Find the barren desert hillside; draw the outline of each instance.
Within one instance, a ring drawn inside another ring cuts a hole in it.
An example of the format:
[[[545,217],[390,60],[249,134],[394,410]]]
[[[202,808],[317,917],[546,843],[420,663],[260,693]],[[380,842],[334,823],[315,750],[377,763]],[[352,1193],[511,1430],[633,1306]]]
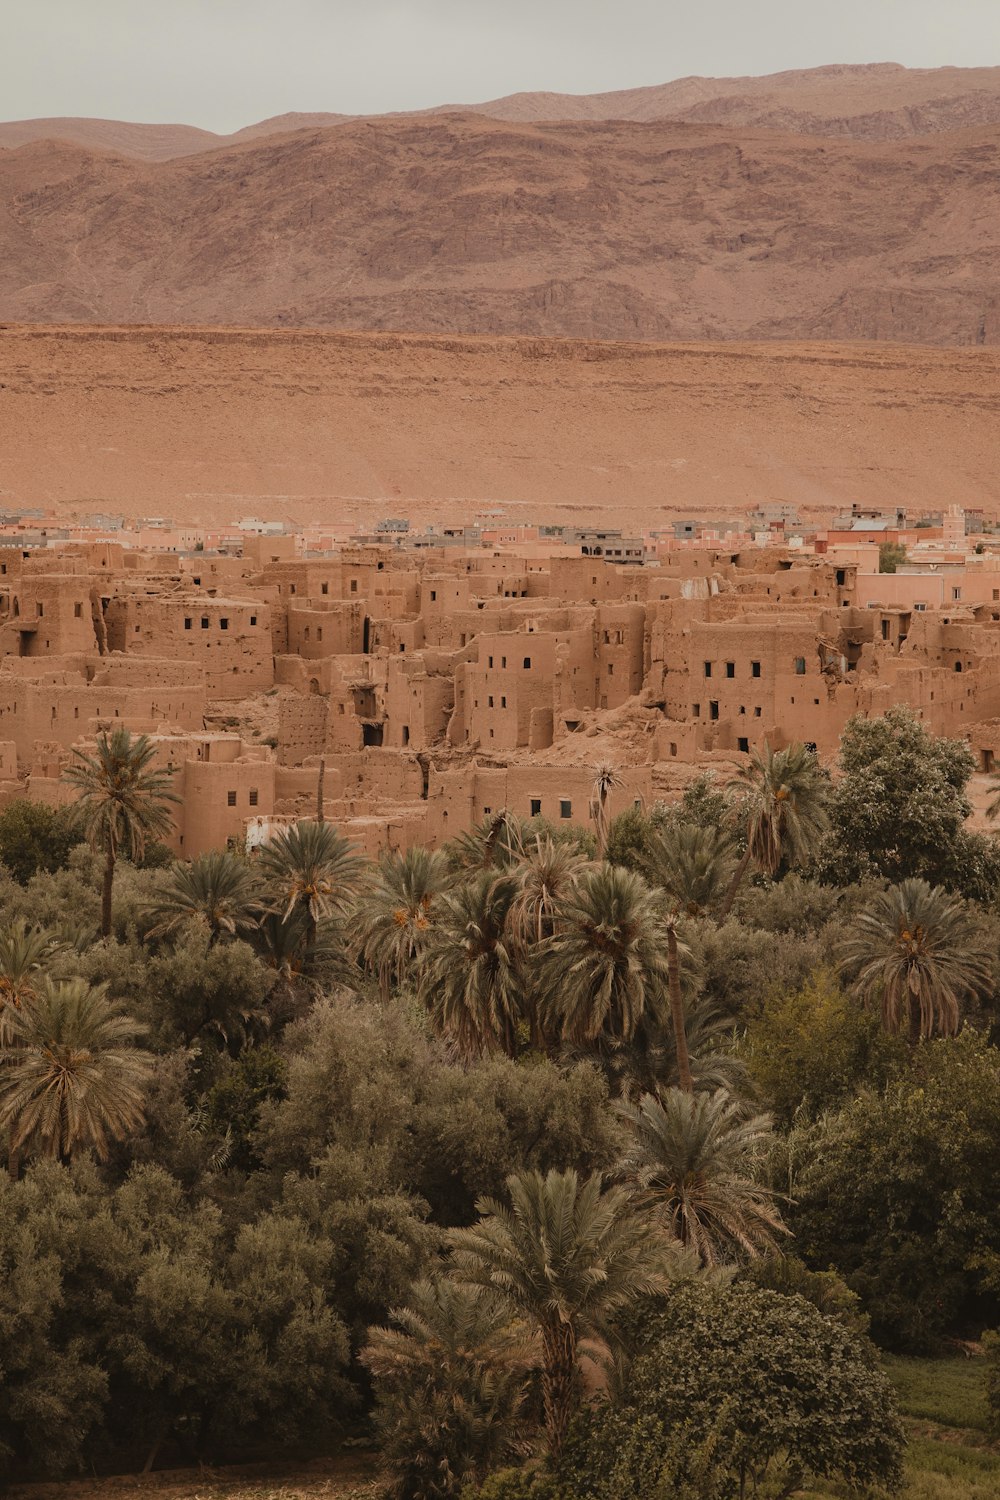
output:
[[[8,327],[0,332],[0,430],[5,434],[0,503],[55,504],[66,515],[108,508],[211,524],[255,512],[278,518],[369,524],[384,514],[407,514],[414,522],[471,517],[485,505],[501,506],[512,520],[654,525],[674,509],[697,514],[741,513],[753,501],[784,499],[824,509],[857,499],[936,506],[954,501],[995,509],[996,434],[1000,427],[1000,351],[789,345],[674,347],[565,341],[223,330]]]
[[[671,123],[508,124],[466,115],[418,120],[385,120],[291,134],[156,165],[66,144],[39,142],[0,154],[0,317],[10,321],[275,325],[621,339],[861,339],[965,345],[1000,343],[1000,216],[996,212],[1000,126],[894,142],[835,141]]]
[[[461,111],[514,122],[615,119],[641,121],[664,119],[775,129],[786,132],[874,139],[903,138],[1000,122],[1000,67],[910,69],[891,63],[860,65],[836,65],[756,77],[720,78],[688,77],[657,85],[586,95],[541,92],[519,93],[481,103],[449,104],[413,113],[417,115]],[[149,160],[163,160],[304,128],[323,128],[358,117],[330,112],[296,112],[263,120],[225,136],[184,124],[151,125],[103,119],[53,118],[0,122],[0,146],[12,147],[41,139],[59,139]]]

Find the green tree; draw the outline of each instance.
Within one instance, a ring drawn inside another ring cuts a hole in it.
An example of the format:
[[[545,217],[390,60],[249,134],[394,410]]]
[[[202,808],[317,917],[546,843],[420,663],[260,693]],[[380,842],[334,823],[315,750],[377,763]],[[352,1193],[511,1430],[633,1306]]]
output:
[[[621,1187],[603,1188],[599,1175],[581,1181],[573,1169],[562,1172],[524,1172],[508,1177],[509,1206],[493,1199],[480,1200],[478,1224],[450,1232],[453,1273],[457,1280],[487,1289],[510,1314],[538,1336],[547,1442],[552,1455],[560,1454],[579,1393],[579,1362],[582,1340],[590,1341],[590,1352],[607,1351],[616,1320],[640,1297],[663,1290],[669,1278],[670,1263],[662,1239],[645,1218],[637,1214],[627,1192]]]
[[[759,1015],[751,1020],[740,1053],[748,1069],[756,1094],[764,1101],[782,1126],[790,1127],[796,1119],[813,1119],[842,1105],[863,1087],[881,1089],[899,1072],[901,1044],[885,1036],[878,1017],[868,1014],[838,986],[830,971],[818,970],[799,988],[777,990],[766,999]]]
[[[89,842],[104,855],[101,919],[102,937],[109,937],[112,930],[112,901],[115,864],[122,851],[136,864],[142,859],[148,840],[166,836],[173,824],[168,804],[175,804],[180,800],[170,789],[173,772],[152,767],[157,748],[145,734],[134,738],[126,728],[117,728],[98,737],[93,756],[74,749],[75,763],[66,770],[63,777],[77,792],[76,817]]]
[[[621,1171],[636,1187],[639,1202],[652,1210],[673,1236],[694,1253],[705,1267],[742,1255],[751,1257],[774,1252],[785,1229],[774,1193],[759,1181],[761,1161],[771,1137],[770,1116],[748,1117],[744,1109],[723,1090],[695,1095],[673,1088],[659,1097],[646,1093],[635,1107],[624,1102],[617,1107],[631,1127],[632,1139],[621,1164]]]
[[[928,733],[910,708],[898,705],[874,720],[857,715],[848,721],[841,738],[840,757],[841,776],[831,797],[831,830],[819,864],[824,877],[845,885],[871,874],[894,883],[913,877],[940,884],[971,808],[964,791],[974,768],[974,759],[964,741],[938,738]]]
[[[985,1247],[1000,1243],[1000,1214],[994,1184],[994,1165],[1000,1150],[1000,1053],[968,1028],[956,1038],[931,1041],[912,1054],[909,1067],[882,1090],[863,1091],[839,1113],[792,1132],[786,1147],[786,1179],[793,1202],[787,1212],[802,1257],[811,1267],[836,1269],[863,1301],[878,1343],[913,1352],[935,1351],[945,1333],[1000,1322],[1000,1304],[994,1291],[983,1287],[975,1260]]]
[[[960,899],[919,879],[910,879],[877,894],[867,909],[857,914],[852,933],[842,947],[841,972],[852,980],[855,994],[867,1004],[878,1004],[885,1029],[891,1033],[906,1032],[912,1044],[936,1034],[953,1035],[958,1031],[963,999],[989,990],[992,980],[990,957],[981,933]]]
[[[560,907],[555,932],[538,956],[535,977],[543,1030],[577,1046],[601,1040],[614,1046],[632,1039],[648,1008],[652,1009],[666,992],[668,981],[667,940],[662,895],[632,872],[605,863],[584,870]]]
[[[681,988],[679,925],[685,917],[703,917],[722,899],[732,879],[735,865],[730,842],[724,833],[713,826],[673,821],[651,835],[648,845],[648,876],[652,883],[664,892],[666,899],[665,924],[668,954],[668,988],[675,1041],[680,1089],[693,1092],[693,1084],[685,1025],[685,1016]]]
[[[275,912],[287,923],[298,911],[304,916],[306,948],[315,946],[319,921],[324,918],[344,918],[349,912],[359,892],[364,863],[351,844],[329,824],[302,820],[287,828],[279,830],[260,852],[258,865],[273,891]]]
[[[32,1001],[12,1016],[13,1045],[0,1054],[0,1128],[10,1134],[12,1152],[48,1155],[67,1162],[79,1150],[91,1149],[100,1158],[106,1157],[112,1144],[142,1125],[144,1088],[152,1063],[151,1055],[133,1045],[140,1027],[108,1000],[105,989],[92,987],[83,979],[56,981],[46,978],[39,983]]]
[[[246,936],[256,930],[259,911],[259,897],[253,872],[244,859],[228,851],[214,851],[201,855],[189,864],[177,862],[159,886],[156,899],[146,914],[153,924],[147,935],[152,937],[172,933],[185,923],[196,923],[206,928],[211,945],[224,936]]]
[[[904,544],[886,541],[879,545],[879,573],[884,574],[894,574],[899,566],[907,562],[907,550]]]
[[[484,871],[442,898],[439,915],[421,965],[418,992],[438,1032],[451,1039],[463,1058],[475,1058],[498,1046],[510,1057],[519,1050],[519,1026],[524,1016],[524,983],[516,944],[508,923],[516,888],[513,877]]]
[[[400,1500],[451,1500],[466,1482],[479,1483],[491,1469],[523,1457],[530,1449],[527,1373],[534,1363],[534,1349],[522,1326],[511,1323],[509,1311],[481,1289],[441,1277],[414,1283],[406,1306],[391,1310],[392,1327],[371,1329],[361,1359],[376,1378],[375,1422],[381,1461],[392,1481],[391,1493]]]
[[[17,797],[0,812],[0,861],[23,886],[37,873],[54,871],[65,866],[71,849],[77,841],[77,835],[65,809],[55,809],[43,803]]]
[[[564,1489],[601,1500],[661,1500],[680,1494],[735,1500],[750,1494],[792,1495],[818,1480],[841,1481],[855,1493],[900,1489],[905,1441],[890,1383],[863,1342],[803,1299],[745,1285],[722,1287],[693,1283],[676,1290],[657,1313],[646,1319],[640,1352],[629,1369],[621,1400],[601,1407],[564,1478]]]
[[[745,849],[717,915],[720,926],[725,921],[750,864],[763,874],[773,878],[783,863],[804,864],[814,857],[827,826],[828,784],[813,753],[800,743],[794,743],[777,752],[766,746],[763,754],[755,750],[732,784],[743,792],[733,812],[745,825]]]
[[[377,975],[383,999],[387,999],[391,985],[400,985],[413,973],[428,943],[435,912],[446,885],[447,873],[444,854],[414,846],[403,854],[392,852],[382,853],[372,891],[367,895],[360,916],[361,931],[360,944],[364,961]]]

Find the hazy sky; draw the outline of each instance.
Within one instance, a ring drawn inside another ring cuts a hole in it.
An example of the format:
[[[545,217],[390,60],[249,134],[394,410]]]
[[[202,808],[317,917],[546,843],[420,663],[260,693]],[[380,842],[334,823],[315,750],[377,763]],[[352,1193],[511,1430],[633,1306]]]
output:
[[[581,93],[658,83],[689,74],[755,74],[835,62],[895,61],[912,66],[1000,64],[1000,0],[617,0],[0,0],[0,116],[7,119],[62,115],[192,123],[223,132],[286,111],[380,112],[454,102],[474,102],[529,88]]]

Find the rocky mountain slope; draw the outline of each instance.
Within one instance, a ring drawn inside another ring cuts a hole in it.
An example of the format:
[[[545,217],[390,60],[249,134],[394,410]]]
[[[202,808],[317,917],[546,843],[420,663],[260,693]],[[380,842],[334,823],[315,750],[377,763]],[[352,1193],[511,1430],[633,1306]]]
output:
[[[0,152],[0,318],[7,320],[317,326],[622,339],[867,339],[963,345],[1000,343],[1000,126],[893,141],[833,140],[670,121],[509,124],[474,115],[386,119],[290,133],[157,164],[47,140]]]
[[[517,122],[614,119],[648,121],[665,119],[864,139],[897,139],[1000,122],[1000,68],[922,70],[889,64],[841,65],[755,77],[724,79],[689,77],[659,85],[581,96],[542,92],[520,93],[482,103],[442,105],[413,115],[458,112]],[[0,123],[0,147],[13,147],[44,139],[57,139],[149,160],[164,160],[301,129],[326,128],[356,118],[343,113],[291,113],[265,120],[225,136],[186,125],[149,125],[98,119],[52,118]]]
[[[740,516],[752,502],[787,500],[825,512],[857,499],[938,507],[952,501],[996,510],[996,436],[1000,428],[1000,351],[880,348],[851,345],[706,345],[698,347],[288,331],[36,327],[0,330],[0,503],[55,505],[66,515],[115,510],[207,525],[249,514],[358,527],[387,514],[409,516],[413,524],[473,517],[483,506],[502,509],[512,521],[649,526],[666,523],[672,513]]]

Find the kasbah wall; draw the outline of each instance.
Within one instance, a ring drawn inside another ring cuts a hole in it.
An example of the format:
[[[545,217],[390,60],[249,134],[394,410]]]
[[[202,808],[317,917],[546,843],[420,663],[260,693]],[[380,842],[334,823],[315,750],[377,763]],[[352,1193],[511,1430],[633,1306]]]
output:
[[[368,852],[439,842],[502,810],[593,825],[592,786],[598,764],[612,764],[621,777],[610,811],[674,796],[700,768],[727,778],[752,750],[801,739],[830,760],[848,717],[908,702],[931,731],[970,738],[984,772],[992,769],[1000,730],[1000,568],[994,558],[970,559],[941,586],[940,573],[880,578],[856,546],[820,553],[777,547],[658,549],[655,566],[622,566],[563,548],[434,546],[411,552],[387,545],[351,545],[315,557],[285,538],[246,540],[242,556],[144,552],[109,543],[0,551],[0,801],[24,794],[59,803],[71,795],[60,777],[74,753],[117,724],[154,736],[160,762],[173,769],[180,798],[172,847],[186,858],[229,843],[259,842],[284,821],[314,814],[322,762],[325,814]]]

